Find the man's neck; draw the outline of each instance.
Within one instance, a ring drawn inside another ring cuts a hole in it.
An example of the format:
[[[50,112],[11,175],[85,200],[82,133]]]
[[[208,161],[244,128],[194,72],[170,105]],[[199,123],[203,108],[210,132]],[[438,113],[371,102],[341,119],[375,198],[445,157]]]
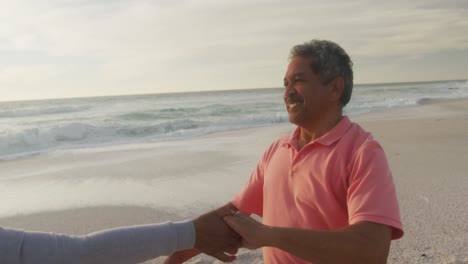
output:
[[[304,127],[300,127],[300,132],[297,139],[298,145],[298,150],[301,150],[304,146],[313,141],[314,141],[327,133],[337,125],[341,121],[343,117],[341,112],[334,114],[329,116],[317,122],[312,126]]]

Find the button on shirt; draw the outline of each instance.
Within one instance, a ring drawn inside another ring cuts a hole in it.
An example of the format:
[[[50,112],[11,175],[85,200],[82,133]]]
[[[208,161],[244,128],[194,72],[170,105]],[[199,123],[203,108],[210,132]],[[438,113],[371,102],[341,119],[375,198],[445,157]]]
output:
[[[400,238],[403,234],[398,203],[393,180],[384,151],[378,142],[358,125],[352,122],[345,116],[335,127],[326,134],[305,146],[298,152],[297,139],[301,128],[296,128],[292,135],[284,136],[273,143],[265,152],[244,188],[236,195],[232,202],[237,208],[248,213],[253,213],[263,217],[263,223],[270,226],[300,228],[314,230],[336,230],[361,221],[368,221],[392,226],[392,239]],[[265,247],[263,252],[265,263],[309,263],[279,249]]]

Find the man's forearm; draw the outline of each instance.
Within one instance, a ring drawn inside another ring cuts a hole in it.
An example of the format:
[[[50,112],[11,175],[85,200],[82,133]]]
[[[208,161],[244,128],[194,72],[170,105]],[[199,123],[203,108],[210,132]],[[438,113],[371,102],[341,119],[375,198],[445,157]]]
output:
[[[389,227],[377,224],[365,222],[366,223],[359,223],[337,231],[315,231],[300,229],[271,227],[266,229],[264,239],[264,245],[267,246],[278,248],[309,261],[322,264],[345,263],[368,264],[381,264],[386,263],[390,246],[391,232]]]

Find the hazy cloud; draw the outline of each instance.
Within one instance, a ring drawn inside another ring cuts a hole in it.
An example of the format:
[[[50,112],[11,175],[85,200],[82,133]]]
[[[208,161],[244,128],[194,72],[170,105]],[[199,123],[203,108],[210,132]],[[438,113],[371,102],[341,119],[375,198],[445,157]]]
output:
[[[342,45],[356,61],[357,81],[372,81],[377,78],[373,72],[368,74],[364,70],[375,64],[359,64],[379,61],[391,64],[400,63],[402,58],[424,61],[424,57],[439,53],[468,50],[468,11],[466,1],[336,1],[189,1],[125,1],[93,1],[89,0],[19,1],[0,1],[0,78],[0,91],[4,99],[19,98],[25,93],[35,97],[44,95],[46,89],[53,97],[158,92],[280,86],[290,46],[315,38],[330,39]],[[384,75],[383,81],[402,81],[398,71]],[[5,88],[7,84],[15,86],[15,91]],[[452,77],[442,73],[437,78]]]

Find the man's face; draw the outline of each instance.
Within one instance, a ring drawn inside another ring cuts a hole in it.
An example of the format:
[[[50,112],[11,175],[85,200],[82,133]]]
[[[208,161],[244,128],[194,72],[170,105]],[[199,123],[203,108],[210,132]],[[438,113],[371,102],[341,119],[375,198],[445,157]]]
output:
[[[290,61],[284,80],[285,91],[284,94],[284,100],[288,113],[290,122],[302,127],[308,127],[312,126],[323,117],[326,112],[330,110],[329,97],[329,90],[326,85],[322,85],[319,75],[314,72],[311,67],[312,57],[295,57]]]

